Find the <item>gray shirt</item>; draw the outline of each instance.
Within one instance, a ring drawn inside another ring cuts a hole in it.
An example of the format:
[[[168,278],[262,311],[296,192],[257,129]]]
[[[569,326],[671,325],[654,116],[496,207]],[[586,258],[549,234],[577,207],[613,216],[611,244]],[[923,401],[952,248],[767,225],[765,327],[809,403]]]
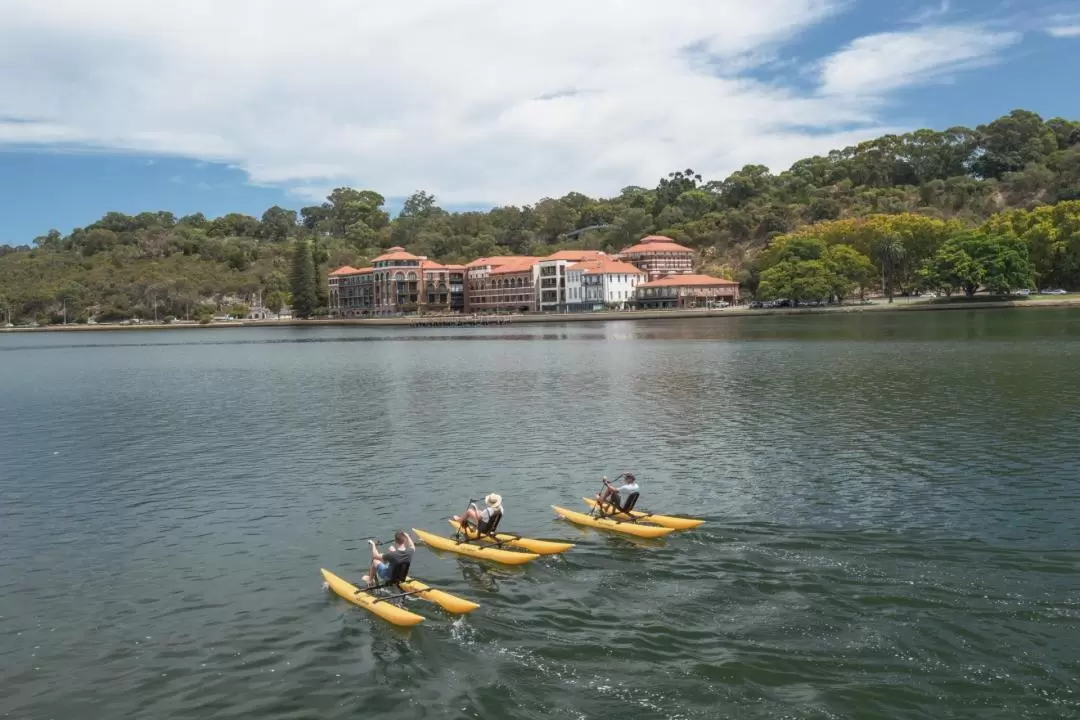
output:
[[[392,546],[386,552],[382,553],[384,561],[393,566],[408,562],[411,563],[413,551],[405,547]]]

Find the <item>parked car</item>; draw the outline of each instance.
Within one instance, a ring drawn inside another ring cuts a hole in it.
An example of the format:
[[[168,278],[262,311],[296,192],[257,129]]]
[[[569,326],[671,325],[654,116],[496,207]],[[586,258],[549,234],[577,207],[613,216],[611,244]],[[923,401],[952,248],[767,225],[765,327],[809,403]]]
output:
[[[1041,291],[1041,294],[1054,295],[1063,295],[1068,293],[1063,289],[1058,288],[1056,289],[1048,289]]]

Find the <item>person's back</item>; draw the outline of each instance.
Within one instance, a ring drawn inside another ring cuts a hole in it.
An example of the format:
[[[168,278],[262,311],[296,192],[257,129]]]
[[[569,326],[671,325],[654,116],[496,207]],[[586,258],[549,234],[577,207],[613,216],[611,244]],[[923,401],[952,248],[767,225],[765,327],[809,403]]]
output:
[[[502,515],[502,511],[501,507],[497,509],[489,506],[484,509],[478,516],[477,529],[479,533],[483,534],[490,533],[497,525]]]
[[[372,561],[369,574],[364,576],[364,582],[373,585],[379,582],[385,583],[391,581],[395,576],[396,569],[402,565],[410,565],[415,548],[413,541],[404,531],[399,530],[395,534],[394,540],[385,553],[380,553],[374,540],[369,541],[372,551]],[[397,578],[394,582],[400,582]]]
[[[411,563],[414,550],[410,548],[404,540],[399,541],[396,537],[394,542],[383,555],[384,560],[388,563],[391,569],[403,563]]]

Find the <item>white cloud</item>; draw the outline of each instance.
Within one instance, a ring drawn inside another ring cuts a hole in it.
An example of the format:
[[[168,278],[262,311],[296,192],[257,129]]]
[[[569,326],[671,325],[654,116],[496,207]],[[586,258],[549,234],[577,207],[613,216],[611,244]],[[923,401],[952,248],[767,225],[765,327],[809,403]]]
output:
[[[948,14],[951,9],[951,0],[941,0],[939,4],[927,6],[922,9],[909,21],[916,24],[922,24],[942,17]]]
[[[421,187],[437,194],[442,202],[527,202],[573,190],[606,196],[629,184],[651,185],[672,169],[692,167],[709,177],[719,177],[747,162],[760,162],[778,170],[803,157],[904,128],[883,127],[872,111],[883,93],[923,78],[986,60],[1014,37],[958,27],[864,37],[823,63],[821,92],[754,80],[752,71],[800,33],[840,12],[847,0],[588,0],[555,0],[530,4],[500,0],[368,0],[186,0],[0,0],[0,143],[70,143],[228,162],[246,171],[254,183],[285,185],[303,195],[344,183],[401,196]],[[708,54],[710,75],[699,60]]]
[[[827,94],[841,96],[856,94],[878,94],[949,77],[956,72],[986,65],[994,61],[998,52],[1020,40],[1019,33],[989,31],[973,26],[929,26],[906,32],[883,33],[859,38],[839,52],[826,59],[822,65],[823,91]]]
[[[1059,38],[1073,38],[1080,37],[1080,23],[1073,25],[1058,25],[1047,28],[1047,32],[1052,36]]]

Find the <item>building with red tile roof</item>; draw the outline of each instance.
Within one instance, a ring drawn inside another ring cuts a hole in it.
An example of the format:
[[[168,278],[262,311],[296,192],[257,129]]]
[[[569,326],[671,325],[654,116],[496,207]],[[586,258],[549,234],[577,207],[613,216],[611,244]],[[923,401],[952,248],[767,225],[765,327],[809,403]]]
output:
[[[673,274],[637,285],[634,302],[636,306],[643,309],[656,309],[710,307],[721,301],[736,305],[740,298],[739,283],[735,281],[698,274]]]
[[[503,257],[483,258],[466,265],[466,312],[528,312],[536,309],[536,268],[539,258],[528,256],[501,256]]]
[[[650,280],[672,274],[688,274],[693,272],[693,250],[680,245],[669,237],[657,235],[651,235],[641,239],[638,243],[619,252],[618,257],[634,265],[648,274]]]
[[[347,265],[330,272],[328,277],[329,289],[329,313],[331,317],[361,317],[372,302],[372,267],[358,269]]]
[[[581,271],[582,310],[594,310],[614,307],[623,308],[634,298],[634,291],[637,285],[647,280],[647,274],[633,265],[611,257],[606,256],[593,260],[589,260],[571,265],[569,271]]]
[[[357,317],[394,315],[413,312],[460,312],[464,310],[464,265],[444,265],[410,253],[399,247],[393,247],[374,259],[370,268],[358,269],[346,266],[329,273],[330,298],[329,307],[331,317]]]
[[[392,247],[374,259],[371,267],[357,268],[347,265],[328,273],[331,316],[348,317],[433,312],[566,312],[633,306],[652,309],[712,306],[720,301],[739,302],[738,282],[692,273],[693,251],[663,236],[649,236],[615,256],[592,250],[563,250],[541,258],[530,256],[499,256],[479,258],[464,265],[445,265],[408,252],[403,247]]]
[[[608,256],[603,251],[593,250],[560,250],[542,259],[542,261],[557,261],[561,260],[575,263],[602,258]]]
[[[372,260],[373,267],[411,267],[423,259],[420,257],[407,252],[401,247],[391,247],[386,253],[379,256]]]

